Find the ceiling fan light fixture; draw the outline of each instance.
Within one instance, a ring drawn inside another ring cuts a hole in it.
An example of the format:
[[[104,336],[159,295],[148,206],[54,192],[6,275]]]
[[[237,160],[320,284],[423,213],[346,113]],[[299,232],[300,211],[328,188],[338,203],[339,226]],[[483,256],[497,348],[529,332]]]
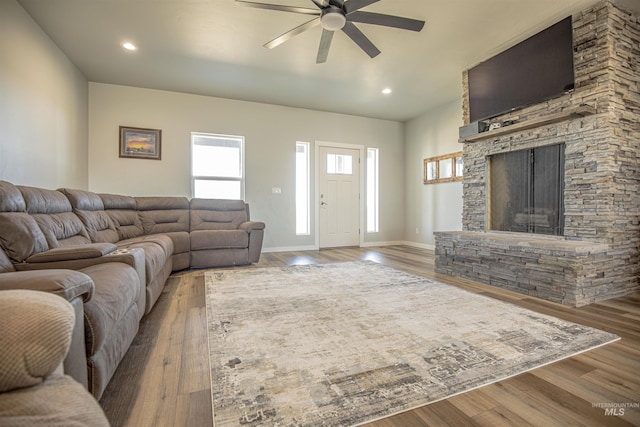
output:
[[[345,26],[346,22],[346,17],[341,9],[330,7],[331,8],[324,9],[320,20],[321,25],[323,29],[330,31],[337,31],[341,29]]]
[[[123,42],[121,45],[123,48],[129,51],[133,51],[137,50],[137,48],[133,43],[129,42]]]

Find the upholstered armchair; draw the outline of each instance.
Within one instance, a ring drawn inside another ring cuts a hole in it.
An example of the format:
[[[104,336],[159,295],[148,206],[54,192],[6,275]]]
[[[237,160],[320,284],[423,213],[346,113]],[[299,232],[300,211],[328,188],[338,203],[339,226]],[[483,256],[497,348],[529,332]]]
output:
[[[63,373],[62,363],[69,349],[75,322],[74,308],[62,297],[46,292],[27,290],[0,290],[0,323],[2,327],[0,334],[0,426],[109,426],[108,422],[97,401],[82,385]]]

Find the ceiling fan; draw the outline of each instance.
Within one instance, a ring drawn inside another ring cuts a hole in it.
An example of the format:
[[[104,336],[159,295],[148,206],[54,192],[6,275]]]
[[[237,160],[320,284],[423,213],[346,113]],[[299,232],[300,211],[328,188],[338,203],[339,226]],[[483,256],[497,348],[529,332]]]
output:
[[[316,63],[326,63],[334,32],[341,30],[359,46],[369,57],[374,58],[381,52],[356,26],[354,22],[384,26],[419,32],[424,26],[425,22],[418,20],[376,13],[359,10],[381,0],[311,0],[319,10],[310,8],[261,3],[245,0],[235,0],[240,4],[250,7],[301,14],[319,16],[291,30],[268,42],[264,46],[271,49],[285,42],[293,37],[320,25],[323,29],[317,56]]]

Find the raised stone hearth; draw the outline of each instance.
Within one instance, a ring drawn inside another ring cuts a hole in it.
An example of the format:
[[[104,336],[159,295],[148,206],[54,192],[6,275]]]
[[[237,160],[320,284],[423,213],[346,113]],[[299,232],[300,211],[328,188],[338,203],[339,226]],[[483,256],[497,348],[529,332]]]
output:
[[[578,306],[627,294],[639,289],[640,197],[640,17],[621,8],[612,1],[607,0],[573,16],[575,85],[574,92],[517,111],[518,120],[511,130],[506,127],[495,133],[488,133],[464,143],[463,232],[436,232],[436,271],[475,280],[569,305]],[[552,144],[565,144],[564,185],[564,236],[541,236],[524,233],[505,233],[488,231],[487,159],[490,155]],[[464,72],[463,120],[469,123],[466,77]],[[588,115],[573,114],[587,106]],[[502,122],[511,118],[509,114],[496,118]],[[548,117],[562,119],[544,120]]]
[[[609,254],[609,245],[584,241],[571,241],[551,236],[532,235],[524,233],[485,232],[462,232],[444,232],[436,233],[439,241],[439,272],[470,278],[499,287],[572,306],[581,306],[589,303],[605,289],[611,285],[610,279],[603,273],[614,264],[623,262]]]

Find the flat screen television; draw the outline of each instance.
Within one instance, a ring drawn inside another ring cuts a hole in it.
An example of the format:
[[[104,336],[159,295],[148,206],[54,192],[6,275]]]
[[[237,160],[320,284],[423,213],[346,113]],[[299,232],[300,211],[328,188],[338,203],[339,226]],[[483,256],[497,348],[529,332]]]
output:
[[[558,96],[574,89],[574,82],[572,20],[570,16],[561,21],[468,70],[468,79],[470,122],[484,120],[533,104]]]

